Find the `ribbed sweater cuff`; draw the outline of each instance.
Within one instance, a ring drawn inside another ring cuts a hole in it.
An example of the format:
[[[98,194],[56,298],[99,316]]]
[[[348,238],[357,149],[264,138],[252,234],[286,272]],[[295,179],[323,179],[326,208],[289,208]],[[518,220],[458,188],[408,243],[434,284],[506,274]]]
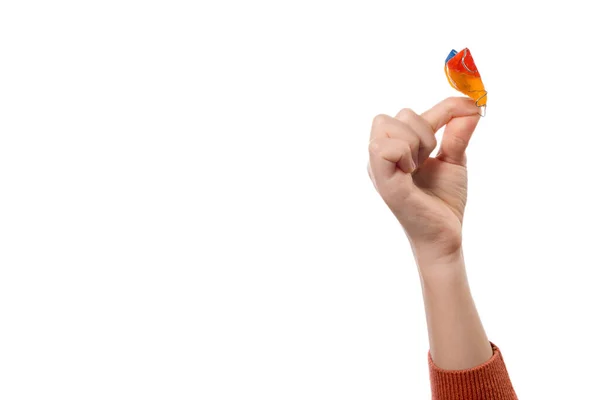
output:
[[[491,343],[493,351],[493,356],[485,363],[471,369],[455,371],[441,369],[434,364],[430,352],[428,356],[432,394],[432,400],[453,400],[457,399],[470,400],[517,400],[515,392],[513,388],[503,359],[499,349]]]

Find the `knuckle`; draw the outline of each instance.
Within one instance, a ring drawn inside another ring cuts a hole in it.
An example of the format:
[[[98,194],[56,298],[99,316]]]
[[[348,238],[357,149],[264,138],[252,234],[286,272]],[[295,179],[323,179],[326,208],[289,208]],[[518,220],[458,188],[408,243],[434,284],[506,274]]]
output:
[[[412,118],[417,115],[416,114],[412,109],[408,108],[404,108],[398,112],[397,117],[398,119],[403,120]]]
[[[428,138],[422,142],[423,146],[424,149],[431,152],[432,151],[437,147],[437,140],[434,136],[430,136],[432,137]]]
[[[457,148],[458,149],[462,149],[467,147],[468,145],[468,140],[464,139],[463,137],[457,136],[452,136],[452,146]]]
[[[380,140],[379,139],[375,139],[369,142],[369,153],[373,155],[379,154],[380,153],[382,148],[382,144]]]
[[[381,125],[386,123],[390,117],[388,115],[382,114],[377,114],[373,119],[373,126],[376,126]]]
[[[465,106],[469,101],[469,99],[464,97],[454,96],[456,97],[451,97],[447,99],[446,105],[446,109],[445,110],[449,118],[456,114],[458,110]]]
[[[415,150],[418,149],[423,146],[423,144],[421,140],[418,136],[414,135],[411,139],[410,145],[411,149]]]

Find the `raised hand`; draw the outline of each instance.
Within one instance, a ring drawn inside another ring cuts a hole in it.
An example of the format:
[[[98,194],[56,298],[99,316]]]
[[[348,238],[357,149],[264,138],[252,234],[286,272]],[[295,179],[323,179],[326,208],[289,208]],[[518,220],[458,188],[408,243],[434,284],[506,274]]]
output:
[[[374,118],[369,146],[370,158],[368,170],[372,181],[385,202],[402,225],[416,253],[428,258],[446,257],[461,249],[462,239],[462,223],[467,197],[467,175],[465,150],[479,120],[479,109],[470,98],[453,97],[444,100],[420,115],[409,109],[403,109],[394,117],[380,114]],[[429,156],[438,144],[434,133],[446,125],[441,141],[439,153],[434,157]]]

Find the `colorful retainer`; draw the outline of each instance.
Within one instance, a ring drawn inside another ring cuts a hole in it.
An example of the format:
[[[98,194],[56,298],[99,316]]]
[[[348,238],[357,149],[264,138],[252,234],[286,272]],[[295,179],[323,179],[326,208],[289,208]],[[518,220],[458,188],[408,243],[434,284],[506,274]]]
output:
[[[487,103],[487,93],[471,54],[467,47],[460,52],[452,50],[446,59],[445,64],[445,74],[450,84],[457,90],[473,99],[478,107],[485,107]]]

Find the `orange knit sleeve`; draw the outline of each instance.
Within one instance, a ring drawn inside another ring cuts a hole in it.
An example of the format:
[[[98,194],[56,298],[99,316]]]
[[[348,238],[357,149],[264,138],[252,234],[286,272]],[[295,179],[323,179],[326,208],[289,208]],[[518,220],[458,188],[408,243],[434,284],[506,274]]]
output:
[[[503,358],[498,348],[492,344],[493,352],[493,356],[485,363],[471,369],[458,371],[442,370],[434,364],[430,353],[429,356],[429,365],[432,396],[432,400],[454,400],[458,399],[465,400],[517,400],[517,397],[508,374]]]

